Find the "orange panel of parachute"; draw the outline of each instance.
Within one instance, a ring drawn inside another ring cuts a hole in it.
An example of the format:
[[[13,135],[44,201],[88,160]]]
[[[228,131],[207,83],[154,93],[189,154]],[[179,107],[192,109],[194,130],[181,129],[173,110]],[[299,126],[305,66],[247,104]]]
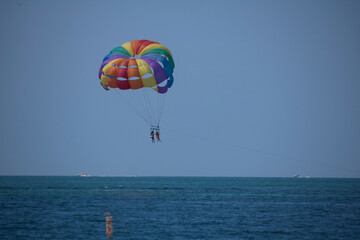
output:
[[[138,67],[137,63],[135,59],[130,59],[128,66],[128,76],[129,82],[131,89],[139,89],[143,87],[143,85],[138,68]]]

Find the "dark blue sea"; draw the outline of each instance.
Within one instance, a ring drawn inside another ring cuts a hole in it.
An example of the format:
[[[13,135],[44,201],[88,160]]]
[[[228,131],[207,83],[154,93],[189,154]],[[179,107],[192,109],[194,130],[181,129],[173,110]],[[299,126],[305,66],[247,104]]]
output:
[[[0,239],[106,239],[104,212],[110,212],[113,218],[114,239],[256,239],[360,239],[360,179],[280,178],[171,177],[40,177],[2,176],[0,180]]]

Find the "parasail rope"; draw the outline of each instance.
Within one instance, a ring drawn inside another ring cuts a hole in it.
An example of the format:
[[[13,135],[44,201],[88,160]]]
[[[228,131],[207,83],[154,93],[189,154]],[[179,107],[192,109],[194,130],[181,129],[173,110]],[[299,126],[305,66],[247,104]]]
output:
[[[122,94],[118,91],[114,90],[116,91],[110,90],[111,93],[116,95],[120,96],[120,99],[125,103],[130,106],[133,111],[143,120],[149,125],[151,125],[147,119],[146,121],[146,118],[141,113],[138,108],[139,107],[134,104],[133,103],[135,102],[131,102],[128,98],[128,97]]]
[[[157,124],[159,127],[161,119],[165,103],[166,99],[166,96],[168,95],[164,95],[162,101],[160,99],[160,105],[161,105],[160,109],[159,113],[160,112],[158,119],[158,122]]]
[[[153,126],[159,126],[165,103],[166,94],[162,94],[156,93],[153,89],[147,88],[142,89],[134,90],[117,90],[119,91],[114,90],[110,90],[111,94],[119,95],[121,100],[132,108],[133,111],[145,121],[148,125]]]

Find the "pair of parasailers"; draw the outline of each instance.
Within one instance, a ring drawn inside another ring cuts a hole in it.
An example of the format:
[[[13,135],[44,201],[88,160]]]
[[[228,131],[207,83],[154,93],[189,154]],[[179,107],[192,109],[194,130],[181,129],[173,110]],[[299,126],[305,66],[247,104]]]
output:
[[[152,140],[153,143],[155,143],[155,140],[154,135],[155,135],[157,140],[157,142],[161,142],[160,137],[159,127],[155,127],[157,128],[151,128],[151,131],[150,136]],[[155,134],[154,134],[154,131],[156,131]]]

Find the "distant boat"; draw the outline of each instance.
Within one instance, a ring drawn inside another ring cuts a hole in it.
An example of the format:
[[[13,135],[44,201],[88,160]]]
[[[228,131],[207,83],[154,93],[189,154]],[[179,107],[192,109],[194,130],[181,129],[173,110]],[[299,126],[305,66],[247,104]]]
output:
[[[310,178],[310,176],[303,176],[296,174],[295,175],[294,173],[293,178]]]
[[[78,174],[78,176],[83,177],[88,177],[89,175],[82,173],[80,174]]]

